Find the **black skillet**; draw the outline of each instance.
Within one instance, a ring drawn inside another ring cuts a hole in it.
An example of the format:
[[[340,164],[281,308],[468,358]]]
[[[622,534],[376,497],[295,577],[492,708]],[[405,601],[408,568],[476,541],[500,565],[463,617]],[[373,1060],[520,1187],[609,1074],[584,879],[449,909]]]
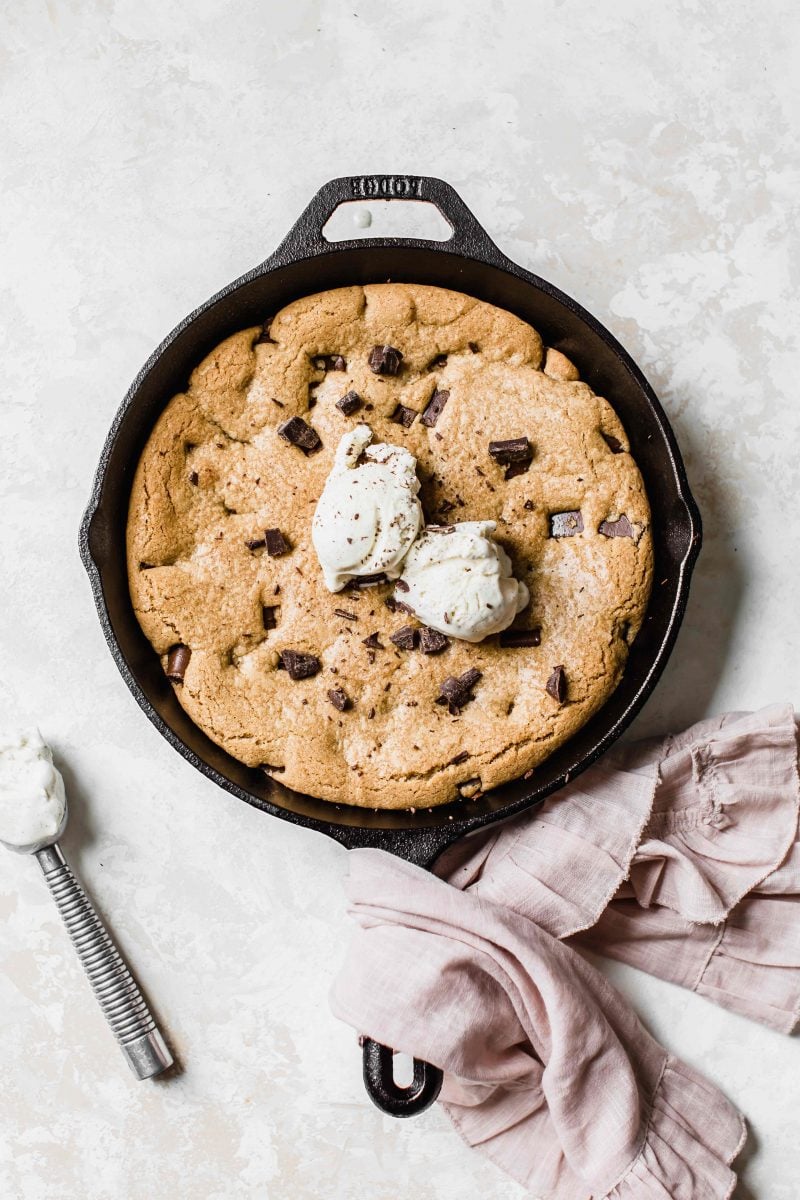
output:
[[[348,848],[373,846],[427,867],[458,837],[534,806],[596,760],[628,726],[654,688],[672,648],[685,610],[691,574],[700,548],[701,524],[675,438],[654,392],[626,351],[595,318],[556,288],[510,261],[495,245],[451,186],[435,178],[396,175],[339,178],[322,187],[277,250],[266,261],[204,303],[172,331],[139,372],[117,413],[103,449],[80,534],[80,548],[106,639],[121,673],[137,702],[163,736],[198,769],[224,788],[266,813],[327,834]],[[243,328],[258,324],[292,300],[324,289],[389,280],[424,283],[462,291],[515,313],[538,329],[546,342],[571,358],[595,392],[608,398],[620,416],[645,481],[652,510],[655,559],[654,587],[644,623],[632,647],[622,682],[606,705],[528,779],[514,780],[476,799],[422,811],[374,811],[326,803],[293,791],[232,758],[207,738],[182,709],[133,613],[128,590],[124,545],[128,500],[135,466],[154,422],[170,398],[185,387],[190,372],[222,339]],[[453,229],[452,238],[443,242],[391,237],[328,242],[321,231],[334,210],[344,201],[371,199],[432,201]],[[377,1106],[395,1116],[410,1116],[425,1109],[439,1093],[441,1071],[415,1060],[413,1083],[404,1089],[392,1079],[392,1050],[364,1040],[364,1084]]]

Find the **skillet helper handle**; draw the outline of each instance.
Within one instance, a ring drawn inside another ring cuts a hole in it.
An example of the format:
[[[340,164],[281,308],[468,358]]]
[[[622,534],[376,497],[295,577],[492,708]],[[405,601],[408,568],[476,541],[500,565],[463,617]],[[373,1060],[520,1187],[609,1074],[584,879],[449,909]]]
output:
[[[394,174],[390,175],[347,176],[331,180],[318,191],[268,262],[279,266],[282,260],[336,251],[348,243],[340,241],[330,242],[323,236],[323,229],[332,214],[341,204],[354,201],[367,203],[371,200],[394,201],[425,201],[433,204],[452,228],[452,237],[442,242],[419,242],[422,246],[433,244],[452,253],[483,257],[488,253],[494,258],[504,257],[455,189],[447,182],[435,177]],[[355,244],[365,247],[415,243],[417,239],[389,238],[359,238]]]
[[[438,1068],[417,1058],[413,1060],[413,1078],[410,1085],[403,1087],[396,1083],[393,1076],[393,1050],[365,1037],[362,1041],[363,1078],[366,1091],[375,1105],[387,1115],[400,1118],[415,1116],[425,1111],[437,1098],[442,1087],[443,1072]]]
[[[152,1014],[138,986],[88,897],[67,863],[58,845],[54,844],[39,851],[35,855],[102,1011],[134,1075],[141,1081],[159,1075],[174,1063]]]

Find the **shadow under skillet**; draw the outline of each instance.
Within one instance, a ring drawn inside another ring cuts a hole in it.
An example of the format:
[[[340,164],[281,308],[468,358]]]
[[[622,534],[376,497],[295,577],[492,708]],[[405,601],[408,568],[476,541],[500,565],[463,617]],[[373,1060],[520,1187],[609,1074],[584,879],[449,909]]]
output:
[[[644,709],[625,734],[625,741],[680,731],[699,720],[716,714],[715,697],[725,670],[747,582],[746,566],[732,544],[728,515],[737,509],[728,494],[732,486],[713,472],[711,465],[695,448],[693,432],[685,417],[668,414],[682,450],[691,489],[697,500],[703,517],[704,543],[695,569],[686,613],[678,639],[657,688]],[[742,708],[747,708],[747,697],[742,697]],[[656,576],[652,584],[656,589],[660,583]]]

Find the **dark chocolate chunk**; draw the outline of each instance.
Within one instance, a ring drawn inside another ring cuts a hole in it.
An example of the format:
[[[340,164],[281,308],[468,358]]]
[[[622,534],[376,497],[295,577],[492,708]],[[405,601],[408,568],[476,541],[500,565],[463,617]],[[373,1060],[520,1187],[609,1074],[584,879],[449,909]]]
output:
[[[262,606],[262,613],[263,627],[267,631],[277,628],[276,606],[265,606]]]
[[[604,520],[599,526],[599,532],[603,535],[610,538],[625,537],[634,538],[634,530],[628,518],[625,514],[621,514],[619,518],[615,521]]]
[[[346,620],[354,621],[358,620],[357,614],[338,608],[334,609],[334,614],[339,617]]]
[[[504,479],[509,480],[517,476],[527,473],[530,466],[530,462],[522,462],[518,463],[513,463],[508,465],[504,474]]]
[[[468,343],[468,347],[471,353],[475,354],[479,352],[479,345],[476,343],[471,341]]]
[[[540,627],[534,627],[530,629],[520,629],[516,630],[508,629],[500,633],[500,646],[504,648],[537,647],[541,644],[541,632]]]
[[[612,452],[612,453],[617,454],[624,452],[624,447],[620,441],[614,436],[601,431],[601,434]]]
[[[416,411],[403,405],[402,403],[398,403],[395,409],[391,415],[390,420],[407,428],[411,426],[418,415]]]
[[[458,754],[451,760],[449,765],[458,765],[466,761],[470,757],[469,752],[463,751]]]
[[[291,679],[296,681],[315,676],[321,669],[321,661],[314,655],[289,649],[281,652],[280,657],[281,666],[287,671]]]
[[[339,355],[321,355],[313,357],[312,362],[315,369],[327,371],[346,371],[347,367],[347,363],[343,356]]]
[[[371,649],[383,649],[385,648],[380,641],[378,633],[374,632],[366,638],[362,639],[364,645]]]
[[[473,667],[458,677],[448,676],[439,687],[440,694],[435,703],[440,704],[447,704],[449,711],[452,715],[457,715],[462,707],[472,699],[472,689],[481,678],[483,673]]]
[[[185,673],[191,657],[192,652],[190,648],[184,644],[176,644],[168,651],[166,675],[174,684],[183,684]]]
[[[403,357],[402,353],[394,347],[386,345],[376,345],[369,354],[368,365],[376,375],[396,376],[399,372]]]
[[[271,328],[271,324],[275,317],[270,317],[263,325],[261,330],[255,340],[254,345],[265,343],[274,343],[274,339],[272,339],[270,334]]]
[[[268,555],[272,557],[279,557],[284,555],[289,552],[290,547],[282,532],[278,528],[265,530],[265,543]]]
[[[140,561],[139,566],[140,571],[156,569],[156,564],[151,563],[143,561]]]
[[[567,681],[563,665],[555,666],[546,684],[546,690],[549,695],[559,703],[563,703],[566,698],[567,692]]]
[[[490,454],[497,463],[505,465],[522,463],[529,464],[533,456],[533,448],[529,440],[525,435],[520,437],[499,441],[490,441],[488,449]]]
[[[190,485],[197,486],[199,479],[199,474],[195,471],[191,471],[188,477]]]
[[[277,432],[282,439],[299,448],[307,455],[314,453],[320,449],[322,445],[321,440],[316,431],[299,416],[295,416],[277,426]]]
[[[525,510],[529,511],[533,511],[535,506],[532,500],[529,499],[525,501],[523,506]]]
[[[422,424],[431,428],[435,426],[449,398],[450,394],[448,390],[442,390],[436,389],[433,394],[421,417]]]
[[[584,527],[581,511],[573,510],[550,515],[550,536],[556,538],[573,536],[582,532]]]
[[[265,548],[266,544],[266,538],[262,538],[260,539],[251,539],[246,541],[247,548],[252,551]]]
[[[337,688],[328,690],[327,694],[331,703],[339,712],[343,712],[352,707],[352,702],[346,693],[342,688]]]
[[[421,651],[426,654],[434,654],[439,652],[449,645],[449,638],[438,630],[423,626],[419,632],[419,643]]]
[[[412,626],[404,626],[395,633],[391,635],[390,641],[400,649],[409,650],[414,650],[417,641],[418,631]]]
[[[347,416],[351,415],[355,412],[362,406],[363,402],[361,398],[357,392],[351,390],[344,395],[337,401],[336,406],[343,414]]]
[[[426,370],[430,371],[442,369],[446,365],[448,356],[443,353],[435,356],[427,365]]]

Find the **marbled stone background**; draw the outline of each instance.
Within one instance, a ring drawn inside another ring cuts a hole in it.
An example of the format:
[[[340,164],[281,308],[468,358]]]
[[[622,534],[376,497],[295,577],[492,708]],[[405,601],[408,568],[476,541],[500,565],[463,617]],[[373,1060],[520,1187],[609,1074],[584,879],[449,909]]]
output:
[[[453,183],[505,251],[577,297],[621,338],[653,381],[677,430],[706,523],[706,542],[685,627],[662,684],[637,724],[648,733],[727,707],[752,707],[781,697],[798,700],[798,272],[798,8],[787,0],[666,0],[437,2],[433,0],[193,0],[26,0],[2,5],[0,44],[0,311],[2,315],[0,696],[5,709],[35,716],[63,764],[75,815],[65,845],[156,1002],[184,1068],[175,1080],[137,1085],[105,1032],[33,862],[4,856],[0,865],[0,1192],[4,1200],[237,1200],[241,1198],[511,1200],[521,1191],[461,1143],[438,1112],[404,1125],[380,1117],[362,1094],[354,1036],[330,1017],[325,997],[347,933],[340,890],[346,854],[320,837],[266,819],[201,778],[158,737],[129,697],[103,642],[77,552],[76,533],[99,450],[121,395],[151,349],[189,309],[269,253],[319,185],[337,173],[391,171],[439,174]],[[738,1200],[797,1200],[800,1047],[677,990],[614,968],[657,1035],[724,1087],[752,1121]]]

